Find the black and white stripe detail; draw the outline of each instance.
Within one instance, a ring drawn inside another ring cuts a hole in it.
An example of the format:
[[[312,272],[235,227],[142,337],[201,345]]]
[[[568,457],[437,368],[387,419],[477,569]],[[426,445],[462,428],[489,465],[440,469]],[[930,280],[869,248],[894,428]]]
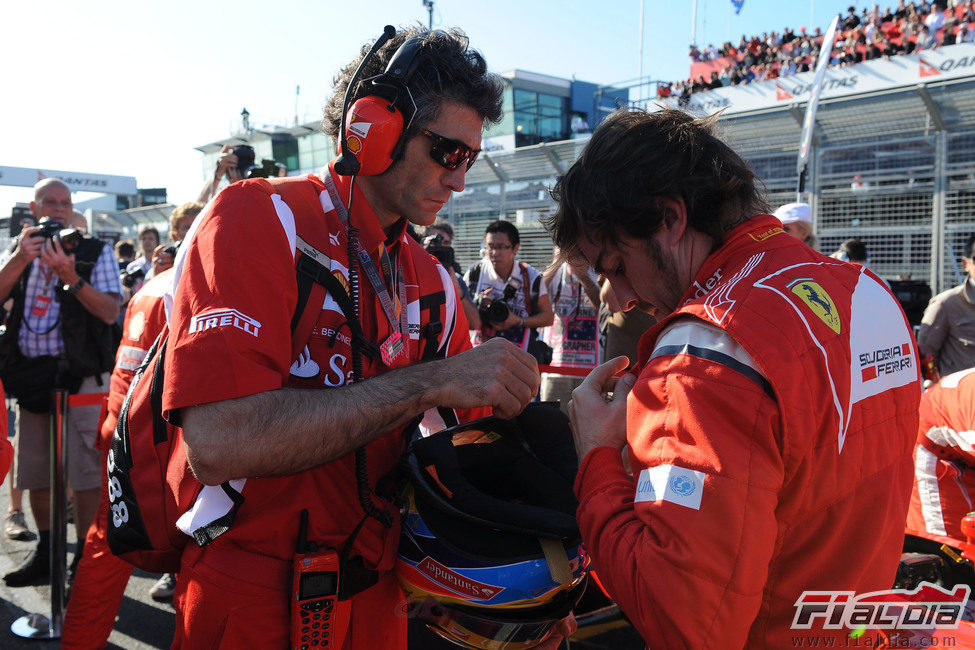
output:
[[[658,338],[650,357],[652,359],[662,356],[685,355],[693,356],[723,365],[743,375],[758,385],[772,400],[777,401],[771,384],[748,353],[744,350],[738,342],[722,329],[706,322],[694,319],[679,321],[665,328]]]

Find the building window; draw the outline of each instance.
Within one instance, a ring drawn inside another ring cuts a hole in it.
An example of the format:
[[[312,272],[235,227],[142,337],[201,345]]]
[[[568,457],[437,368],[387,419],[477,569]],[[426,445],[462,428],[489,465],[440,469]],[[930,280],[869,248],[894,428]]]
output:
[[[568,117],[566,107],[566,99],[553,95],[520,89],[514,89],[514,118],[516,147],[526,146],[544,142],[568,139]]]

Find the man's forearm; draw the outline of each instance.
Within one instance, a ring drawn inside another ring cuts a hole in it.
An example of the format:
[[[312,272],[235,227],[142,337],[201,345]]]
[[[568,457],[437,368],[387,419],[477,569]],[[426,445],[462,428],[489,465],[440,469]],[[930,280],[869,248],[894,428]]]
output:
[[[106,323],[110,324],[117,319],[119,312],[120,298],[118,294],[101,292],[86,282],[75,296],[87,311],[93,316]]]
[[[520,413],[538,390],[539,376],[534,358],[499,337],[469,350],[440,359],[394,370],[356,384],[327,389],[283,388],[234,399],[182,408],[183,435],[193,473],[206,484],[219,484],[229,479],[294,473],[335,460],[388,432],[401,428],[416,416],[435,406],[464,409],[489,406],[498,417],[510,418]]]
[[[332,389],[308,389],[284,388],[235,399],[185,408],[182,414],[183,434],[191,467],[199,479],[206,484],[216,484],[235,478],[296,473],[340,458],[386,433],[404,426],[414,417],[433,405],[428,396],[434,363],[390,372],[359,383]]]

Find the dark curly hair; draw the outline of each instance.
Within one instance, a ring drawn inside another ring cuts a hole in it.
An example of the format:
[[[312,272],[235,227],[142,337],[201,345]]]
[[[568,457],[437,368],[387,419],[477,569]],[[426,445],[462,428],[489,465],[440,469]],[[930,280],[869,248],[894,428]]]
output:
[[[408,85],[418,108],[406,137],[412,137],[438,117],[442,109],[443,100],[453,100],[474,110],[487,122],[496,123],[503,117],[502,104],[503,82],[498,75],[488,72],[486,61],[480,53],[470,48],[467,36],[458,29],[429,31],[419,26],[411,26],[400,29],[369,61],[354,89],[350,104],[360,97],[370,94],[370,87],[362,85],[361,80],[381,74],[396,51],[407,39],[418,34],[425,34],[420,62]],[[333,81],[333,92],[324,109],[322,131],[337,142],[347,86],[356,69],[371,48],[374,40],[363,45],[358,56],[341,69]]]
[[[679,110],[668,109],[651,113],[640,110],[623,110],[609,116],[595,131],[580,157],[557,182],[551,193],[559,207],[544,223],[565,259],[579,255],[577,242],[582,236],[595,243],[609,241],[621,234],[646,241],[658,230],[665,215],[657,197],[681,198],[686,206],[689,226],[711,237],[718,247],[731,229],[755,215],[770,211],[759,189],[760,181],[742,158],[713,133],[717,115],[697,119]]]

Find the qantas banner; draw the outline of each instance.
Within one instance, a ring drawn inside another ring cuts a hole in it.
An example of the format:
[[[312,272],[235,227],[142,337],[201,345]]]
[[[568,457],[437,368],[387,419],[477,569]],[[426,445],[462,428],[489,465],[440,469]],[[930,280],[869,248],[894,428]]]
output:
[[[137,191],[136,179],[133,177],[31,168],[0,166],[0,186],[32,187],[38,182],[46,178],[57,178],[63,181],[71,191],[80,191],[110,194],[135,195]]]
[[[909,86],[975,76],[975,44],[964,43],[908,55],[893,56],[889,60],[879,59],[845,67],[832,67],[827,69],[819,99],[848,96]],[[809,100],[814,80],[814,72],[807,72],[745,85],[720,88],[691,95],[690,103],[687,109],[693,112],[712,113],[723,108],[726,115],[804,103]],[[677,97],[650,100],[650,109],[656,104],[677,108]]]

